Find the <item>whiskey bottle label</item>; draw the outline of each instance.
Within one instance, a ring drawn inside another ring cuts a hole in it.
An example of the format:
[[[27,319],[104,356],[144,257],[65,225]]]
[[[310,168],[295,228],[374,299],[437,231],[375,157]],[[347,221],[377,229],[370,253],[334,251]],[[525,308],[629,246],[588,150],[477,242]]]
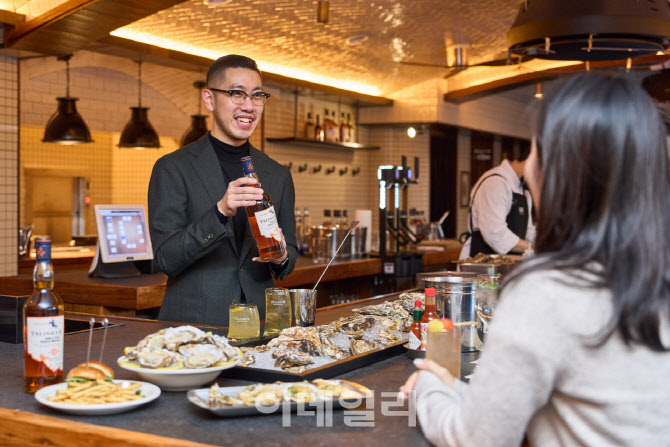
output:
[[[27,354],[31,356],[34,361],[44,363],[46,367],[52,371],[63,370],[64,317],[60,316],[38,317],[26,317],[26,336]]]
[[[278,241],[281,241],[281,236],[275,212],[273,206],[265,210],[256,212],[255,213],[256,221],[258,225],[260,234],[265,237],[272,238]]]

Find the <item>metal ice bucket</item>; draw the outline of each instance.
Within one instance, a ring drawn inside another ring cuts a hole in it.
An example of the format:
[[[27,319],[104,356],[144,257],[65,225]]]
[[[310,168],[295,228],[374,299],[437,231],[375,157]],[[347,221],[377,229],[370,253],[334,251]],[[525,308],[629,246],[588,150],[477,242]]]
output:
[[[334,255],[342,241],[344,240],[344,244],[335,258],[338,259],[349,259],[351,256],[351,238],[344,239],[348,231],[347,229],[337,227],[311,226],[310,243],[310,253],[314,254],[318,251],[318,247],[323,247],[323,239],[327,240],[326,244],[327,248],[325,253],[320,253],[324,255],[328,260]]]
[[[477,351],[481,343],[477,334],[475,325],[476,319],[476,311],[475,292],[478,274],[463,272],[446,272],[444,276],[423,277],[426,288],[436,288],[436,310],[439,317],[449,318],[455,323],[470,323],[462,326],[461,342],[463,352],[470,352]]]
[[[367,252],[366,246],[367,228],[365,227],[355,227],[351,232],[349,239],[351,246],[351,257],[358,257]]]

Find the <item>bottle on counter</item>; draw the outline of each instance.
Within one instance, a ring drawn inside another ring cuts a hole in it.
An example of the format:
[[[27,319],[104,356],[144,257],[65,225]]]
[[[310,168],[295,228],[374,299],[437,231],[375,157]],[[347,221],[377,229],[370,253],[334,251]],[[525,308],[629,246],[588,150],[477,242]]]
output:
[[[314,133],[312,137],[314,140],[319,141],[324,141],[325,137],[324,129],[320,123],[320,118],[318,114],[316,116],[316,124],[314,129]]]
[[[263,261],[268,261],[282,257],[286,251],[281,239],[281,234],[271,198],[265,193],[263,193],[263,199],[256,202],[256,205],[245,207],[251,229],[259,249],[259,255]],[[254,178],[258,183],[255,187],[260,187],[260,181],[255,173],[251,157],[247,156],[242,158],[244,177]]]
[[[340,223],[339,221],[340,226],[344,228],[348,228],[349,224],[348,217],[348,213],[346,209],[342,210],[342,217]]]
[[[439,318],[436,312],[436,301],[435,303],[436,289],[434,288],[425,288],[425,308],[422,316],[420,321],[421,339],[421,350],[425,350],[427,342],[427,328],[428,324],[431,320]]]
[[[422,315],[422,304],[420,300],[416,300],[414,304],[413,318],[413,322],[410,328],[408,348],[416,350],[425,350],[425,347],[422,347],[421,337],[422,339],[421,330],[421,326],[420,322]]]
[[[347,115],[347,123],[346,123],[348,131],[348,142],[355,142],[354,136],[354,127],[351,121],[351,118],[349,112]]]
[[[312,120],[312,114],[313,113],[309,112],[307,114],[307,118],[304,129],[304,138],[307,139],[314,139],[315,133],[315,125],[313,121]]]
[[[322,226],[327,227],[332,226],[333,224],[331,216],[331,210],[329,209],[324,209],[324,215],[323,213],[324,218],[323,219]]]
[[[296,229],[296,239],[298,250],[298,254],[303,254],[303,247],[304,227],[304,223],[302,215],[302,212],[300,208],[296,208],[294,213],[295,217]]]
[[[23,307],[24,367],[24,391],[34,393],[42,387],[62,382],[63,378],[64,318],[64,305],[60,296],[53,290],[54,284],[54,272],[51,260],[51,238],[35,238],[36,263],[33,272],[33,279],[34,291]]]

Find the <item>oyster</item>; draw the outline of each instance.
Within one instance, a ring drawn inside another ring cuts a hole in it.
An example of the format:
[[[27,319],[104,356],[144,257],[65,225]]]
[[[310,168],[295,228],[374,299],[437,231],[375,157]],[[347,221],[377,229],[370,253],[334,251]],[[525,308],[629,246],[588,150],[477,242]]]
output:
[[[402,330],[403,324],[402,320],[378,316],[374,316],[376,322],[380,324],[387,330],[391,331],[395,331]]]
[[[282,341],[276,346],[279,348],[292,348],[313,356],[320,356],[321,352],[313,342],[309,340],[305,339],[298,339],[294,340],[288,340]]]
[[[246,352],[241,361],[239,362],[239,366],[247,367],[248,366],[255,363],[255,359],[254,355],[250,352]]]
[[[183,357],[185,366],[188,368],[192,368],[196,369],[209,367],[226,359],[225,355],[221,349],[212,344],[191,344],[180,347],[180,352]]]
[[[356,315],[358,316],[345,317],[339,319],[333,323],[335,327],[339,330],[343,332],[356,332],[363,331],[372,327],[375,322],[374,318],[362,315]]]
[[[400,336],[395,333],[385,329],[380,329],[379,332],[379,336],[381,340],[384,344],[391,344],[402,340],[401,336]]]
[[[125,349],[127,360],[137,360],[138,353],[142,350],[147,349],[151,350],[156,349],[160,349],[164,347],[163,336],[165,329],[163,329],[155,333],[146,336],[141,340],[140,340],[136,346]]]
[[[317,329],[320,335],[332,335],[338,332],[339,331],[337,327],[336,328],[334,324],[329,324],[325,325],[317,326]]]
[[[233,360],[239,357],[239,352],[233,347],[229,343],[227,338],[223,336],[212,334],[206,338],[206,341],[219,347],[223,351],[228,361]]]
[[[350,356],[350,351],[342,348],[333,342],[330,336],[322,334],[321,337],[323,352],[325,355],[336,360],[339,360],[346,357]]]
[[[246,387],[238,393],[237,398],[241,400],[244,405],[263,405],[267,406],[282,402],[284,393],[281,387],[275,384],[254,384]]]
[[[314,363],[313,359],[305,353],[292,349],[278,349],[273,352],[272,357],[275,358],[275,366],[285,369],[290,367],[301,366]]]
[[[209,389],[208,398],[208,403],[211,408],[223,408],[238,405],[243,405],[243,401],[239,399],[221,394],[218,384],[214,383]]]
[[[269,351],[271,348],[270,346],[266,345],[258,345],[260,346],[253,347],[253,350],[260,353]]]
[[[312,383],[317,388],[319,397],[325,399],[348,398],[360,398],[360,394],[359,394],[337,382],[336,381],[320,379],[313,379]]]
[[[163,348],[159,349],[152,349],[146,348],[137,352],[137,359],[141,366],[149,368],[162,368],[175,365],[174,364],[182,361],[181,355]]]
[[[351,343],[351,350],[354,355],[363,353],[380,347],[380,343],[376,341],[368,340],[356,340],[352,339],[350,345]]]
[[[291,373],[300,374],[307,370],[306,366],[302,365],[303,366],[294,366],[283,368],[284,371],[287,372]]]
[[[296,340],[308,340],[315,346],[315,352],[320,353],[322,349],[318,331],[316,327],[290,327],[282,330],[279,336],[271,340],[267,345],[271,347],[280,347],[286,342]],[[313,350],[310,346],[308,349]]]
[[[208,334],[199,329],[192,326],[178,326],[180,327],[168,328],[163,335],[163,339],[165,346],[168,350],[175,351],[180,345],[188,343],[196,343],[204,340]]]
[[[281,385],[284,391],[284,400],[291,402],[310,402],[317,399],[318,395],[318,391],[315,386],[308,382],[298,382],[294,383],[282,383]]]

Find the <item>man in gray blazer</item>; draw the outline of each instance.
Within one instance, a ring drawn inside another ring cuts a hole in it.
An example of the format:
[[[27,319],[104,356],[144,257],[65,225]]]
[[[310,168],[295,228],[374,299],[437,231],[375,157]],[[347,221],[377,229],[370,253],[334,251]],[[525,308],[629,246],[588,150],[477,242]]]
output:
[[[150,230],[156,263],[168,277],[167,286],[159,316],[160,320],[227,327],[229,306],[234,299],[258,305],[261,319],[265,314],[264,288],[273,287],[273,278],[282,279],[294,269],[297,253],[294,212],[295,193],[290,170],[250,145],[248,141],[260,121],[268,94],[262,91],[261,75],[254,61],[244,56],[227,55],[214,62],[207,73],[207,86],[202,95],[205,105],[213,114],[214,121],[211,132],[194,142],[160,158],[154,166],[149,186],[148,201]],[[286,252],[281,258],[268,262],[261,261],[244,209],[262,199],[263,190],[272,198]],[[250,155],[262,188],[245,187],[255,183],[254,179],[242,177],[241,156]]]

